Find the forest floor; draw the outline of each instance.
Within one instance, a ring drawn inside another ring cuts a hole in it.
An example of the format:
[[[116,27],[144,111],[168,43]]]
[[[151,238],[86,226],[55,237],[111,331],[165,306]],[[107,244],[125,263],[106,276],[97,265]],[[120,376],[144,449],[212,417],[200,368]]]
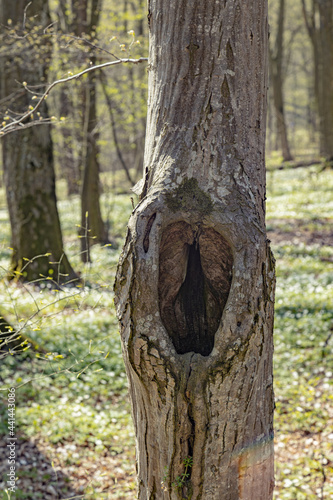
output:
[[[67,252],[74,267],[81,272],[84,284],[81,290],[56,291],[1,282],[0,295],[4,316],[42,347],[44,351],[33,353],[29,350],[20,355],[8,356],[1,361],[1,388],[16,387],[17,487],[16,500],[62,500],[72,498],[91,500],[134,499],[136,487],[135,472],[135,442],[120,344],[113,304],[112,282],[131,207],[130,194],[103,196],[104,217],[109,220],[111,234],[115,243],[112,247],[93,247],[93,264],[85,265],[80,262],[78,238],[73,223],[73,212],[79,218],[78,199],[62,199],[59,204]],[[277,263],[274,370],[276,403],[275,428],[276,478],[275,500],[293,499],[297,500],[328,499],[333,497],[333,196],[333,172],[328,170],[320,173],[317,167],[267,172],[267,229]],[[6,403],[7,391],[0,393],[0,416],[0,500],[9,500],[5,491],[7,428]],[[4,229],[0,243],[0,264],[4,276],[9,264],[9,228],[7,212],[0,209],[0,220]]]

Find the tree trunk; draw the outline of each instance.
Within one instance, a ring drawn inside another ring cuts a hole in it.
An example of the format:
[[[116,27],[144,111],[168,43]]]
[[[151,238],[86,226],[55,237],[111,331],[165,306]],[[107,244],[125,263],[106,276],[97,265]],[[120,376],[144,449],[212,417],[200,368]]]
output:
[[[59,101],[60,117],[69,117],[69,123],[63,123],[60,129],[61,137],[59,141],[60,143],[60,149],[59,154],[61,155],[60,164],[61,172],[67,183],[67,192],[68,196],[80,194],[81,189],[80,168],[80,163],[78,160],[78,151],[74,152],[77,133],[73,125],[74,105],[70,94],[68,88],[62,87],[60,90]],[[83,141],[81,140],[79,148],[80,148]],[[81,129],[80,132],[82,134]]]
[[[325,0],[323,1],[317,1],[320,23],[318,30],[318,43],[320,52],[318,73],[318,107],[320,110],[320,115],[321,153],[328,161],[333,161],[333,0]]]
[[[314,64],[314,82],[315,94],[319,119],[320,145],[320,153],[327,161],[333,161],[333,0],[312,0],[312,9],[310,14],[306,9],[304,0],[302,0],[303,12],[309,36],[313,46]]]
[[[96,100],[96,76],[89,72],[88,77],[88,83],[86,86],[86,93],[87,103],[86,107],[88,115],[87,118],[86,144],[85,164],[81,198],[81,249],[83,262],[90,261],[90,256],[89,247],[95,243],[108,243],[108,237],[105,224],[102,219],[100,204],[100,190],[97,133],[96,129],[97,125]]]
[[[89,33],[89,29],[88,28],[89,24],[88,19],[88,6],[89,0],[71,0],[72,22],[72,30],[76,36],[80,37]]]
[[[108,241],[106,226],[102,220],[100,204],[99,157],[97,124],[98,120],[97,107],[96,79],[91,73],[85,81],[80,81],[76,86],[76,93],[71,111],[75,126],[72,130],[71,138],[74,145],[75,152],[72,151],[72,159],[73,163],[70,171],[67,167],[68,174],[67,178],[69,194],[81,192],[81,214],[82,228],[80,232],[81,240],[82,260],[86,261],[90,259],[88,246],[95,243]],[[64,4],[58,8],[58,19],[64,18],[66,22],[61,24],[70,27],[75,36],[98,44],[95,39],[99,20],[99,16],[102,9],[102,0],[71,0],[71,10]],[[73,66],[82,65],[96,64],[96,57],[93,50],[89,53],[85,52],[87,46],[83,43],[74,54]]]
[[[100,168],[99,164],[98,137],[97,124],[98,120],[97,113],[97,97],[96,76],[90,73],[85,84],[84,127],[84,145],[82,149],[82,161],[83,179],[81,195],[81,257],[84,262],[90,261],[90,245],[97,243],[108,243],[108,238],[106,227],[102,219],[100,204],[100,183],[99,174]],[[84,0],[84,6],[79,2],[73,2],[82,12],[79,19],[84,19],[81,24],[82,29],[87,36],[96,31],[99,20],[99,16],[102,5],[102,0],[92,0],[90,1]],[[96,60],[95,56],[90,56],[90,64],[96,64]]]
[[[270,500],[273,488],[273,432],[272,341],[274,286],[274,262],[266,236],[264,215],[265,183],[264,155],[267,77],[267,0],[253,2],[149,0],[150,48],[148,111],[144,185],[141,199],[130,219],[126,242],[118,267],[115,287],[117,312],[120,323],[124,357],[128,378],[137,443],[138,499],[162,500],[182,498],[228,500],[235,499]]]
[[[84,126],[86,114],[86,80],[78,80],[69,87],[61,86],[58,95],[57,106],[61,117],[68,119],[62,123],[58,130],[60,137],[55,143],[56,160],[60,155],[59,169],[67,184],[67,195],[79,195],[82,191],[82,185],[84,154],[83,148],[84,142]],[[85,50],[79,43],[68,45],[74,35],[78,38],[85,37],[89,31],[87,16],[88,0],[61,0],[54,8],[54,13],[57,21],[54,25],[54,29],[57,29],[57,35],[54,39],[56,49],[53,55],[55,67],[66,65],[73,72],[89,65],[89,60]]]
[[[282,152],[283,160],[288,161],[293,160],[290,150],[287,132],[287,128],[284,109],[283,86],[283,42],[285,10],[285,0],[280,0],[279,4],[278,23],[277,33],[274,48],[270,48],[269,53],[269,61],[270,73],[273,90],[273,99],[277,125],[277,133]]]
[[[48,125],[38,126],[36,125],[11,134],[3,138],[2,148],[5,185],[12,233],[12,246],[13,250],[11,268],[17,278],[29,281],[38,280],[48,277],[61,283],[73,280],[76,276],[64,253],[59,219],[56,202],[52,141]],[[8,55],[1,58],[1,98],[12,97],[12,101],[4,103],[10,110],[9,115],[25,112],[31,103],[31,96],[22,85],[25,80],[30,88],[42,86],[46,77],[51,48],[50,40],[41,34],[34,38],[29,31],[33,29],[41,31],[50,23],[48,4],[40,0],[27,4],[22,0],[14,3],[2,1],[0,7],[0,22],[5,26],[10,18],[20,38],[4,35],[4,43],[8,43]],[[39,111],[44,118],[49,115],[45,101]],[[46,61],[44,66],[39,61]]]
[[[114,115],[113,108],[113,104],[107,90],[107,78],[104,72],[102,70],[100,73],[100,80],[107,107],[109,114],[112,133],[116,151],[119,162],[124,170],[125,173],[128,180],[133,187],[134,184],[130,172],[129,168],[124,158],[119,144],[117,130],[117,124]]]

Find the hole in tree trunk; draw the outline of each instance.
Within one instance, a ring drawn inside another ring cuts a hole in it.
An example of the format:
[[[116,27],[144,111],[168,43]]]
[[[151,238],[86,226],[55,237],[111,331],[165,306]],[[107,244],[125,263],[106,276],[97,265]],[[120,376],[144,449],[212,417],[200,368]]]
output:
[[[160,312],[162,321],[178,353],[182,354],[193,351],[208,357],[214,346],[214,337],[220,323],[221,318],[229,293],[231,284],[233,259],[231,249],[227,241],[221,235],[211,228],[203,228],[197,236],[188,223],[178,222],[167,227],[162,236],[159,259],[159,282],[158,287]]]

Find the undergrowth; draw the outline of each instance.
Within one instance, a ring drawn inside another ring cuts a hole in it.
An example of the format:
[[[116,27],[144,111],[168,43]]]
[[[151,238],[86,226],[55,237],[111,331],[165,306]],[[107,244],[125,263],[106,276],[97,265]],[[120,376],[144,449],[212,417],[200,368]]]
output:
[[[113,457],[121,463],[94,483],[86,476],[79,490],[82,499],[134,499],[135,483],[133,469],[135,444],[127,392],[127,384],[113,302],[113,281],[129,215],[132,209],[130,195],[110,194],[102,197],[103,214],[108,223],[112,245],[107,247],[93,246],[92,251],[93,264],[82,264],[80,258],[80,244],[77,233],[80,216],[78,198],[62,199],[59,203],[66,252],[75,270],[81,273],[82,289],[53,290],[7,283],[3,278],[0,285],[1,312],[15,329],[24,325],[24,333],[34,340],[37,348],[0,360],[2,389],[13,386],[17,388],[17,429],[21,436],[43,442],[75,483],[81,479],[77,472],[84,461],[100,463]],[[319,173],[319,168],[313,167],[268,172],[267,226],[273,240],[273,249],[277,262],[277,276],[274,368],[276,404],[275,426],[276,442],[276,479],[275,500],[330,499],[333,495],[333,247],[312,241],[311,236],[319,231],[329,235],[333,208],[333,172],[328,170]],[[4,277],[9,264],[9,223],[6,209],[3,205],[0,209],[0,219],[3,229],[0,244],[0,266]],[[26,484],[36,481],[36,470],[32,467],[19,477],[17,499],[42,498],[24,489]],[[5,407],[3,405],[0,434],[6,435]]]

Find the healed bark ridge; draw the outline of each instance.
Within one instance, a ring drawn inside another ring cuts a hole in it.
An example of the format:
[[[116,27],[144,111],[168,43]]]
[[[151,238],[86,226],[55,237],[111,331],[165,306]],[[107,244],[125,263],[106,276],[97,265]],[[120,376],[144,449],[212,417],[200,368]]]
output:
[[[214,338],[222,316],[222,312],[227,301],[231,285],[233,260],[230,247],[224,238],[212,229],[203,230],[200,234],[195,234],[189,224],[183,222],[179,222],[167,227],[163,234],[160,246],[159,267],[159,281],[158,288],[161,319],[179,355],[194,351],[208,357],[214,346]]]
[[[267,0],[254,2],[197,0],[149,0],[150,43],[148,112],[145,154],[145,174],[141,196],[129,222],[126,242],[119,263],[115,286],[115,302],[119,321],[137,442],[138,496],[139,500],[271,500],[273,488],[273,425],[272,336],[274,289],[274,263],[265,232],[265,170],[264,159],[267,71]]]

